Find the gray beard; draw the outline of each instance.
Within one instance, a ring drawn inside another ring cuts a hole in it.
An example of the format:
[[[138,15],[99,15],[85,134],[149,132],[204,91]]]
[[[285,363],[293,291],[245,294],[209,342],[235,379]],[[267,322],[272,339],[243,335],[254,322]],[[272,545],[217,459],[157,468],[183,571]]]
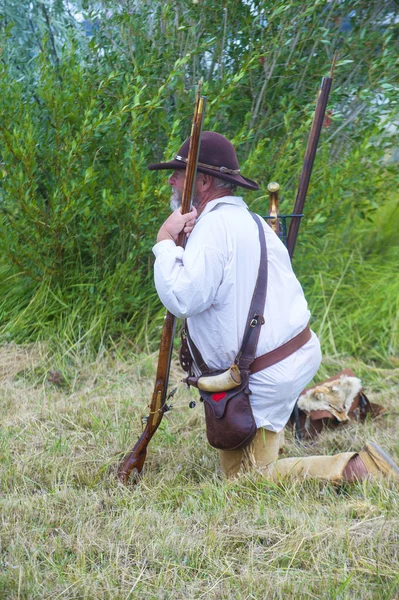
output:
[[[182,198],[183,192],[172,187],[172,193],[170,199],[170,207],[172,211],[174,211],[179,208],[181,207],[182,202]],[[194,207],[198,208],[199,202],[199,198],[195,197],[194,197],[192,203]]]
[[[172,211],[174,211],[179,208],[181,207],[182,201],[182,191],[179,191],[174,188],[172,188],[172,193],[170,199],[170,207]]]

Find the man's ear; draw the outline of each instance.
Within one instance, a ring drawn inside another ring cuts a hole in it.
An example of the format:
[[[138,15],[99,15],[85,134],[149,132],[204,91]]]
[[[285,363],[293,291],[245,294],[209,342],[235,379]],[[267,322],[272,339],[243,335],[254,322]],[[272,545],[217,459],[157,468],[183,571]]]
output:
[[[212,180],[213,180],[212,176],[203,173],[199,173],[197,177],[197,190],[200,192],[205,192],[209,190],[212,186]]]

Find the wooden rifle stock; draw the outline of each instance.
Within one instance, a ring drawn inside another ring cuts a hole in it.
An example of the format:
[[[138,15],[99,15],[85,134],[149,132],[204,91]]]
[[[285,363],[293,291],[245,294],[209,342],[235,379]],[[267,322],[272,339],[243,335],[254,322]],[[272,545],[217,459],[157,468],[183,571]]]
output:
[[[323,77],[319,93],[315,112],[312,124],[300,179],[295,203],[293,213],[295,215],[301,215],[303,211],[317,148],[324,119],[327,104],[332,83],[334,70],[337,54],[335,54],[333,60],[329,77]],[[293,216],[290,225],[287,238],[287,248],[291,259],[292,259],[298,234],[300,222],[300,217]]]
[[[176,317],[167,311],[165,316],[160,345],[155,384],[152,399],[149,406],[150,410],[144,430],[132,450],[125,456],[118,469],[118,477],[126,484],[133,469],[137,474],[141,473],[147,454],[147,446],[160,424],[164,414],[171,407],[166,403],[169,397],[167,392],[176,321]],[[206,98],[200,95],[200,84],[198,87],[196,103],[191,133],[184,186],[183,190],[181,212],[184,214],[191,211],[196,171],[200,147],[202,125],[205,111]],[[184,247],[186,238],[183,230],[178,237],[178,245]]]

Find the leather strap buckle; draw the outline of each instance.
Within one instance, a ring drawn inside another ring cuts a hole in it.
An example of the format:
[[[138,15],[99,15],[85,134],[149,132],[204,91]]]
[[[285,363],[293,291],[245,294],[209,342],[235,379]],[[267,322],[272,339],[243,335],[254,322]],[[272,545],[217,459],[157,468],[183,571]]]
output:
[[[256,327],[258,323],[259,318],[262,326],[265,322],[263,315],[255,314],[249,325],[252,328]]]

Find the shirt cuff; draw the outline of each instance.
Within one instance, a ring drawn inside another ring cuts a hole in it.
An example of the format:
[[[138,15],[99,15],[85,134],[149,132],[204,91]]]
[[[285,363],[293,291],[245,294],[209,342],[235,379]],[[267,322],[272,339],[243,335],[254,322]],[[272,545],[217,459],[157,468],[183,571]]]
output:
[[[174,243],[173,240],[163,240],[153,246],[152,250],[156,258],[163,255],[168,254],[173,254],[177,257],[181,258],[183,254],[184,249]]]

